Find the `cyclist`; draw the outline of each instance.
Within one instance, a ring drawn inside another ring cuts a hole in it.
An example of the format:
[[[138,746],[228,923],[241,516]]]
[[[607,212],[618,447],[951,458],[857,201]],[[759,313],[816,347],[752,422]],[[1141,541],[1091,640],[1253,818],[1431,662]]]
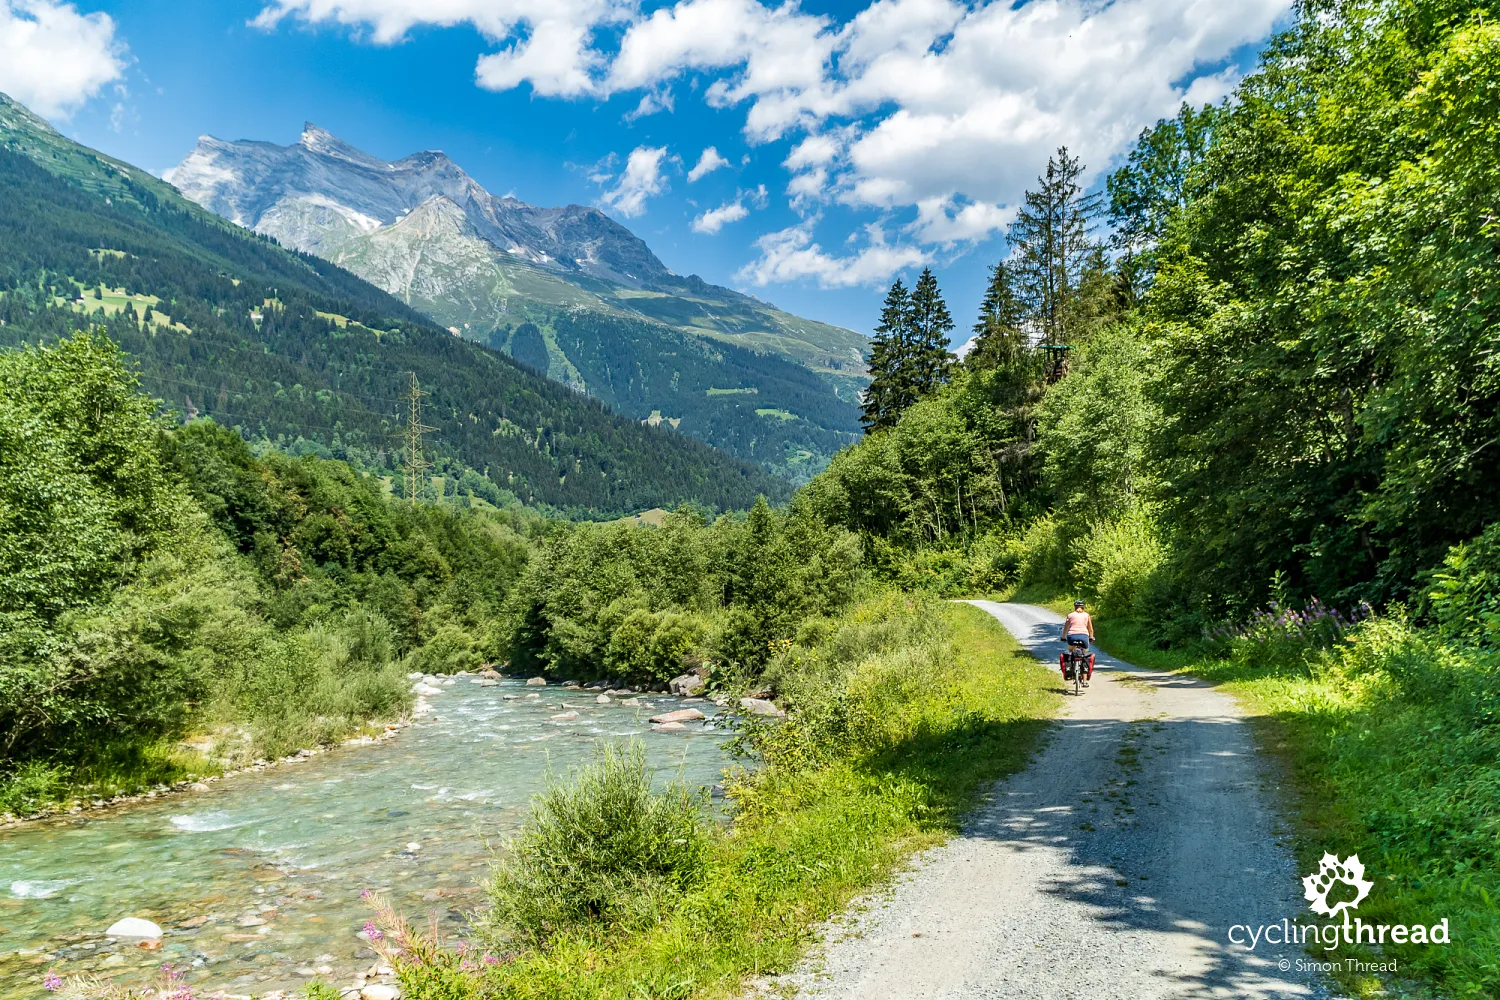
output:
[[[1095,639],[1092,617],[1085,611],[1085,602],[1080,599],[1074,601],[1074,611],[1065,618],[1060,637],[1066,642],[1083,641],[1086,646],[1091,644]],[[1083,685],[1087,687],[1092,675],[1096,658],[1091,651],[1087,659],[1088,669]],[[1060,667],[1063,673],[1064,680],[1067,680],[1067,653],[1060,655]]]

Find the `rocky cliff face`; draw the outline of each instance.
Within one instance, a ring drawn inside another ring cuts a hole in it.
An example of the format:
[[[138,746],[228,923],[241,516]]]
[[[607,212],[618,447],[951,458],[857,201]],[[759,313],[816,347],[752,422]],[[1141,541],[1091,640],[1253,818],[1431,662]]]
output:
[[[562,275],[583,275],[635,288],[666,289],[682,284],[637,236],[596,209],[577,205],[542,209],[515,199],[491,195],[442,152],[423,151],[394,162],[381,161],[309,123],[296,144],[287,147],[258,141],[226,141],[205,135],[184,161],[165,175],[186,197],[240,225],[272,237],[291,247],[331,258],[348,241],[394,224],[435,197],[445,198],[463,214],[475,234],[503,253]]]

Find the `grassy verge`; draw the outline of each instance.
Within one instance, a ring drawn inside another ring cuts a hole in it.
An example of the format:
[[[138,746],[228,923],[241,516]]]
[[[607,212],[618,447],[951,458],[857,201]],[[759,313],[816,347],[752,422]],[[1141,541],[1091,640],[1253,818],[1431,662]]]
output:
[[[1500,714],[1496,711],[1500,657],[1451,649],[1395,619],[1365,622],[1341,648],[1283,664],[1252,656],[1229,659],[1156,648],[1147,632],[1130,622],[1101,622],[1101,645],[1113,654],[1145,668],[1187,671],[1220,684],[1247,707],[1260,745],[1275,758],[1289,781],[1285,794],[1295,827],[1298,859],[1304,871],[1315,871],[1325,851],[1344,857],[1357,852],[1375,886],[1358,911],[1365,923],[1433,924],[1446,917],[1451,924],[1451,945],[1385,945],[1384,958],[1398,962],[1398,990],[1456,997],[1500,996]],[[1375,995],[1392,986],[1367,975],[1344,974],[1340,984],[1357,996]],[[1368,950],[1341,947],[1335,955],[1375,958]]]
[[[1022,767],[1060,703],[1053,677],[986,614],[972,607],[896,597],[868,603],[782,654],[783,661],[824,679],[837,695],[804,689],[791,720],[762,735],[767,763],[735,788],[737,814],[731,828],[712,839],[702,879],[662,910],[662,918],[639,930],[605,923],[575,927],[497,964],[464,968],[463,960],[409,947],[399,971],[408,1000],[452,1000],[459,997],[558,998],[726,997],[737,994],[746,978],[789,970],[811,942],[815,927],[890,875],[912,853],[952,837],[983,788]]]

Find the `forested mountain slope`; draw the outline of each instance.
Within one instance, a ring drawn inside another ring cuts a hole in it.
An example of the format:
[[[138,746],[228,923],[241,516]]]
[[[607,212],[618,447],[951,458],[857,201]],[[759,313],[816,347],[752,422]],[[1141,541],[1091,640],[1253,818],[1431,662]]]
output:
[[[716,508],[747,507],[756,494],[784,495],[781,481],[667,429],[643,425],[523,368],[502,354],[453,336],[384,292],[316,257],[290,252],[207,213],[154,177],[70,142],[16,103],[0,96],[0,345],[52,340],[86,324],[98,324],[139,362],[145,387],[189,415],[209,415],[249,436],[345,457],[375,471],[393,472],[405,463],[399,435],[412,373],[430,395],[424,402],[433,490],[467,490],[498,503],[514,497],[582,514],[610,514],[695,500]]]
[[[489,344],[639,420],[657,415],[693,436],[799,479],[819,467],[858,430],[854,404],[865,379],[865,338],[854,332],[792,316],[749,296],[669,271],[641,239],[597,209],[576,205],[545,209],[489,193],[442,152],[426,151],[392,162],[381,161],[309,123],[296,145],[205,138],[168,177],[188,198],[236,223],[346,267],[463,336]]]

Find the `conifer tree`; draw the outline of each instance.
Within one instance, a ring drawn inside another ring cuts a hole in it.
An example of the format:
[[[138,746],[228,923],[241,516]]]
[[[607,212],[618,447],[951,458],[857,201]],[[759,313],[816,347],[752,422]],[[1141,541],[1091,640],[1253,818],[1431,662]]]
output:
[[[1078,294],[1098,246],[1091,232],[1103,208],[1097,195],[1085,194],[1081,181],[1084,167],[1078,158],[1069,155],[1066,147],[1060,147],[1056,155],[1050,158],[1044,175],[1038,179],[1039,189],[1025,192],[1025,203],[1009,233],[1015,251],[1013,267],[1018,289],[1034,318],[1045,343],[1070,344],[1081,331],[1079,318],[1073,313]]]
[[[965,365],[972,369],[991,369],[1008,367],[1016,361],[1029,346],[1026,331],[1028,317],[1026,305],[1016,291],[1014,271],[1010,265],[1003,261],[992,266],[988,285],[981,303],[978,319],[973,328],[975,339],[965,359]]]
[[[912,292],[910,309],[911,327],[905,383],[909,397],[902,408],[935,391],[949,380],[953,357],[949,350],[950,341],[948,335],[955,326],[931,269],[924,268]]]
[[[889,290],[882,309],[880,324],[876,328],[872,342],[869,366],[871,381],[863,396],[861,422],[867,433],[894,425],[902,406],[898,399],[904,395],[901,388],[905,368],[910,326],[910,294],[898,277]]]

